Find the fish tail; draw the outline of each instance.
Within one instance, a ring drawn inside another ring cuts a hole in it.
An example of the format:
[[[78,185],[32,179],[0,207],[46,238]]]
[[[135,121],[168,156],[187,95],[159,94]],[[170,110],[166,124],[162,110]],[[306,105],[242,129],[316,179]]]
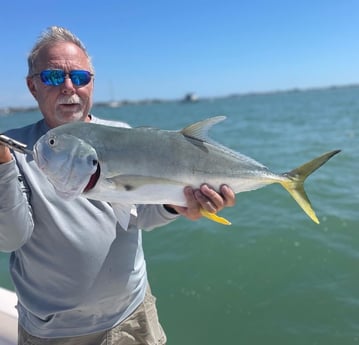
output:
[[[313,209],[309,199],[304,189],[304,182],[309,175],[319,168],[324,164],[332,157],[342,150],[335,150],[324,154],[312,160],[289,172],[282,174],[287,179],[279,182],[289,193],[296,201],[299,205],[304,211],[315,223],[319,224],[319,221]]]

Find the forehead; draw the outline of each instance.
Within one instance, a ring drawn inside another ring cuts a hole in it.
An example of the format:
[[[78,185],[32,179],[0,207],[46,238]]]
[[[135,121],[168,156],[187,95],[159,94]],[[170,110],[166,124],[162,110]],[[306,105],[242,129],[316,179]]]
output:
[[[72,43],[68,42],[61,42],[57,43],[43,47],[39,52],[36,63],[37,67],[41,69],[50,68],[73,69],[81,69],[90,70],[90,63],[88,58],[82,49],[76,45]]]

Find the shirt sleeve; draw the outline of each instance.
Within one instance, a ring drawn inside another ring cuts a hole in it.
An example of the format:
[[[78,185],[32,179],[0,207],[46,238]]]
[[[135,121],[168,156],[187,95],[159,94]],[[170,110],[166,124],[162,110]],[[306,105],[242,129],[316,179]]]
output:
[[[137,220],[137,227],[147,231],[153,230],[153,229],[170,223],[179,217],[179,215],[171,213],[166,210],[163,205],[138,205],[137,208],[138,215]]]
[[[16,164],[14,159],[11,162],[0,164],[0,251],[9,252],[16,250],[24,244],[31,236],[33,229],[33,222],[31,208],[28,202],[28,194],[29,192]]]

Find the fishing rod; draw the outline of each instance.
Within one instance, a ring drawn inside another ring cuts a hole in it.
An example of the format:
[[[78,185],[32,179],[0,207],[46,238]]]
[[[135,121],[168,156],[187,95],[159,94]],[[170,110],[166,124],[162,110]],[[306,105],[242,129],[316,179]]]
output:
[[[15,151],[25,154],[28,154],[33,155],[33,151],[28,149],[26,145],[18,141],[4,135],[5,134],[0,134],[0,144],[4,145]]]

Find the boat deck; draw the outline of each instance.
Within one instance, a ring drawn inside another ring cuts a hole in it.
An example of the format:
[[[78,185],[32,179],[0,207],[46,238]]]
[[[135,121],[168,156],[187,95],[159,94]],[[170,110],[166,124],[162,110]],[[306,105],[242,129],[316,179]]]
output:
[[[14,292],[5,289],[0,287],[0,345],[17,345],[17,311],[15,307],[17,303],[17,298]]]

